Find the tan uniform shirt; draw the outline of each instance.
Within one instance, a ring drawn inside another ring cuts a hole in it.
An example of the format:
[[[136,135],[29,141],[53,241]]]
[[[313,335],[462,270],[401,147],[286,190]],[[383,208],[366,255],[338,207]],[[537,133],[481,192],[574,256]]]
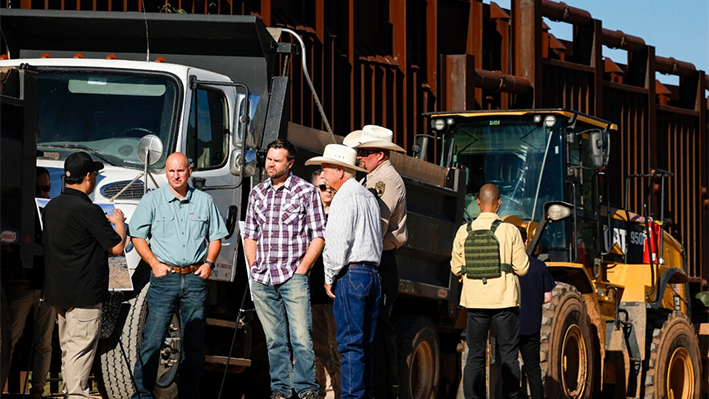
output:
[[[497,229],[495,233],[499,243],[501,262],[511,264],[515,273],[508,273],[502,270],[500,278],[487,278],[487,284],[483,284],[482,279],[471,279],[464,276],[460,302],[461,306],[471,309],[498,309],[519,306],[520,302],[520,289],[517,275],[524,275],[528,272],[529,262],[524,243],[519,232],[515,226],[503,222]],[[452,272],[459,277],[462,273],[465,262],[465,255],[464,248],[467,237],[467,224],[463,224],[458,230],[454,240],[452,252],[451,267]],[[500,218],[496,213],[484,212],[472,223],[472,229],[489,229],[493,221]]]
[[[406,225],[406,191],[403,180],[389,160],[383,162],[367,175],[365,187],[376,191],[381,212],[382,229],[384,250],[389,250],[396,249],[406,243],[408,236]]]

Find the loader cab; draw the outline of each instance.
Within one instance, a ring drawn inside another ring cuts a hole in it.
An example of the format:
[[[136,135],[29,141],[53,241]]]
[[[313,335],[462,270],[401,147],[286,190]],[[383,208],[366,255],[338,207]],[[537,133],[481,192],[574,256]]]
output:
[[[608,160],[608,136],[612,124],[574,111],[564,110],[527,110],[523,111],[473,111],[429,114],[432,129],[441,142],[440,165],[463,170],[466,176],[465,218],[469,220],[477,217],[480,212],[476,202],[478,191],[483,184],[494,183],[500,190],[502,203],[498,212],[500,216],[519,220],[527,227],[531,239],[535,227],[543,221],[546,203],[560,201],[572,204],[575,210],[573,217],[550,224],[541,233],[538,251],[541,257],[560,262],[579,262],[591,267],[604,251],[601,204],[602,171]]]

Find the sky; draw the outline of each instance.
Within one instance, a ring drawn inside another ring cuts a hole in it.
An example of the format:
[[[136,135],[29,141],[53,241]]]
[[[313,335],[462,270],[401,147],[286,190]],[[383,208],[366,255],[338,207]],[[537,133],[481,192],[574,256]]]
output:
[[[646,45],[654,46],[656,55],[691,63],[698,69],[709,73],[709,0],[564,0],[567,5],[588,11],[594,19],[602,20],[603,29],[620,30],[627,34],[642,38]],[[556,23],[544,18],[552,34],[561,39],[572,40],[572,26],[567,23]],[[616,63],[627,64],[627,51],[607,48],[603,46],[603,55],[609,57]],[[657,79],[664,83],[677,84],[679,79],[675,76],[658,74]],[[497,4],[506,9],[510,9],[510,0],[496,0]],[[484,0],[486,4],[491,0]]]

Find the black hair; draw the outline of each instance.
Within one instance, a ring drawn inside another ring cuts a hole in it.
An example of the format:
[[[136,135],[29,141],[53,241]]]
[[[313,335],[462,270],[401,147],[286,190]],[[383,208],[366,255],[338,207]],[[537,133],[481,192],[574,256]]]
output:
[[[36,168],[36,178],[38,178],[45,175],[47,176],[51,176],[50,175],[49,171],[46,168],[39,166],[37,167]]]
[[[285,149],[288,153],[287,157],[288,161],[294,160],[297,151],[294,145],[288,141],[284,139],[277,139],[269,144],[267,147],[267,151],[273,148],[276,149]]]
[[[80,184],[83,182],[85,175],[84,176],[72,177],[65,176],[65,184],[69,184],[73,185],[76,184]]]

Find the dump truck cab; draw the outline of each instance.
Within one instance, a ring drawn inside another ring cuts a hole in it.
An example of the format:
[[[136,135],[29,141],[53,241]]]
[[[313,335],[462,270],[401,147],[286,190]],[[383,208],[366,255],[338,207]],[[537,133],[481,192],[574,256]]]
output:
[[[118,60],[40,58],[20,60],[24,67],[36,71],[38,78],[38,124],[37,135],[38,165],[48,168],[52,181],[51,198],[61,193],[64,160],[73,152],[84,151],[106,166],[99,174],[96,190],[89,196],[96,203],[113,203],[125,212],[129,223],[134,210],[146,190],[168,185],[163,169],[167,155],[176,151],[185,153],[194,167],[193,181],[210,190],[221,213],[228,216],[231,204],[239,203],[241,191],[235,184],[239,181],[240,157],[243,153],[241,135],[247,130],[248,118],[241,118],[244,107],[240,105],[247,92],[236,88],[227,76],[201,69],[166,63]],[[235,253],[238,247],[233,234],[220,255],[213,279],[232,281]],[[129,269],[136,269],[140,258],[130,245],[127,254]],[[141,143],[151,139],[163,151],[146,153]],[[0,61],[2,67],[20,67],[20,61]],[[258,96],[251,96],[255,110],[258,104]],[[198,85],[199,81],[209,81],[204,85]]]

